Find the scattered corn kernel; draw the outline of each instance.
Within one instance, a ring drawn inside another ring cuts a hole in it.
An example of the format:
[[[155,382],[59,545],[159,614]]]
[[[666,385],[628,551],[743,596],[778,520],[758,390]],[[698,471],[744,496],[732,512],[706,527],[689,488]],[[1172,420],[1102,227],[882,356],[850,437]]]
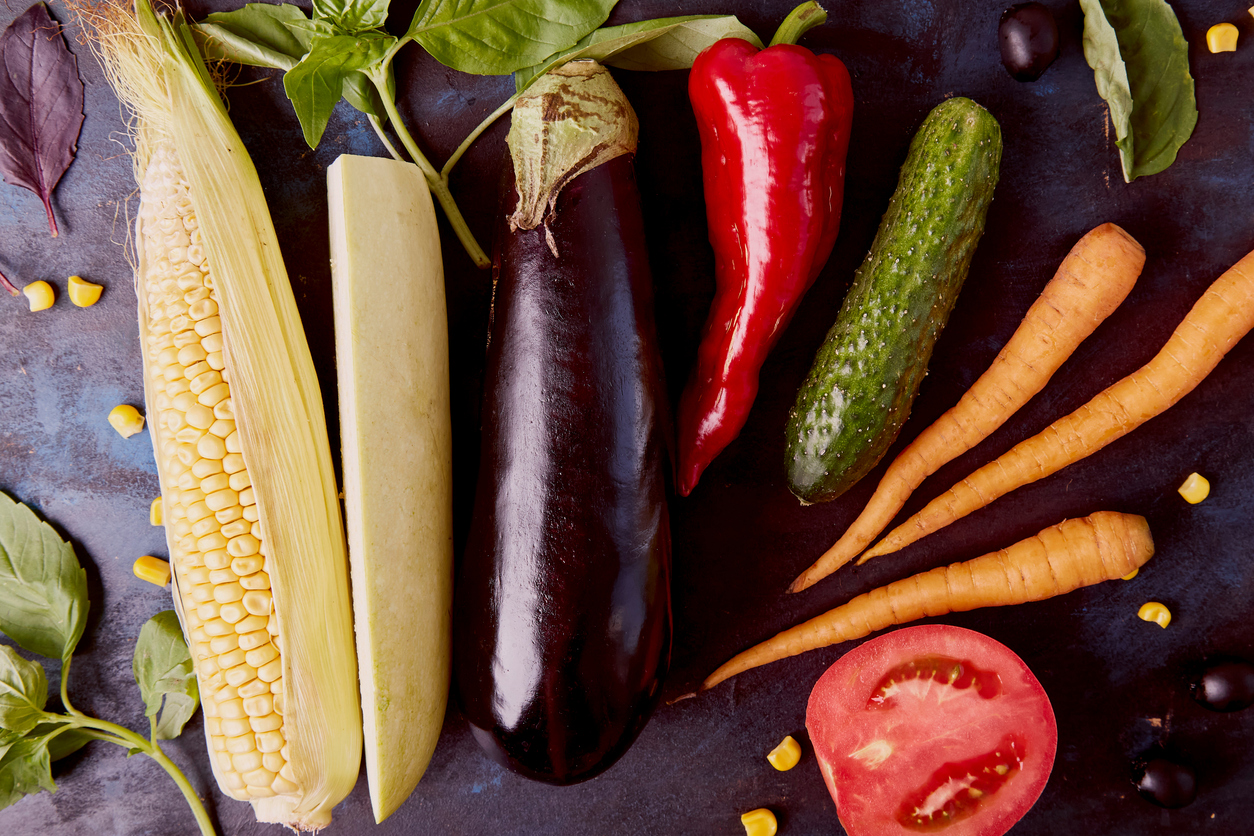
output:
[[[22,292],[28,298],[30,311],[40,311],[50,308],[54,301],[54,290],[46,281],[40,280],[25,285]]]
[[[145,555],[139,558],[133,563],[133,572],[137,578],[163,587],[169,583],[171,576],[171,568],[168,562],[159,558]]]
[[[79,307],[89,307],[95,304],[99,299],[103,290],[103,286],[86,281],[78,275],[68,277],[68,292],[72,303]]]
[[[1168,626],[1172,617],[1170,612],[1166,606],[1158,602],[1146,602],[1138,611],[1138,617],[1145,621],[1155,623],[1164,629]]]
[[[1207,498],[1210,488],[1208,479],[1195,472],[1190,474],[1178,489],[1181,496],[1191,504],[1198,504]]]
[[[1211,53],[1230,52],[1235,52],[1239,33],[1237,28],[1233,24],[1225,22],[1212,26],[1207,32],[1206,37],[1208,48]],[[1250,11],[1254,15],[1254,8]]]
[[[1131,572],[1121,577],[1122,580],[1128,581],[1134,579],[1138,575],[1139,571],[1139,566],[1138,568],[1134,568]]]
[[[108,420],[117,432],[125,438],[140,432],[144,426],[144,418],[134,406],[123,404],[113,408],[109,414]]]
[[[150,508],[150,523],[154,526],[163,526],[164,522],[163,517],[163,510],[162,497],[159,496],[152,501]]]
[[[767,808],[759,808],[742,814],[741,819],[742,824],[745,828],[747,836],[774,836],[777,832],[777,820],[773,813]]]
[[[801,751],[799,743],[790,735],[784,738],[767,756],[768,761],[777,771],[786,771],[792,769],[800,761]]]

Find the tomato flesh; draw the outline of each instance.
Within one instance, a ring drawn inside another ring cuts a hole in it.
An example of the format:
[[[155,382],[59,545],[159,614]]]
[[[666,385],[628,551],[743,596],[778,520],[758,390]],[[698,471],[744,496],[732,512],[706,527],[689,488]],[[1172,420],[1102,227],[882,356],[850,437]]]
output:
[[[1047,695],[1025,664],[1007,647],[977,632],[943,625],[927,625],[899,630],[869,641],[844,656],[820,678],[810,697],[806,721],[816,756],[849,836],[890,836],[923,832],[960,836],[1001,836],[1033,805],[1047,782],[1057,745],[1057,726]]]

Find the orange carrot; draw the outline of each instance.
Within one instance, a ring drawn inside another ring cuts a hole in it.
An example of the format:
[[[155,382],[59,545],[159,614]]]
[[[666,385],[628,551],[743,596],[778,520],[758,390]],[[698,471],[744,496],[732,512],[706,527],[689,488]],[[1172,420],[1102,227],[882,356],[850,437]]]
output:
[[[863,637],[886,627],[951,612],[1041,600],[1104,581],[1120,578],[1143,565],[1154,553],[1148,525],[1143,517],[1103,511],[1082,519],[1065,521],[1000,551],[897,581],[859,596],[841,606],[783,632],[727,661],[702,683],[701,690],[709,689],[734,675],[759,666],[811,650]]]
[[[842,537],[790,585],[790,592],[800,592],[840,568],[870,544],[900,510],[914,490],[931,474],[993,433],[1044,386],[1075,349],[1122,302],[1134,285],[1146,260],[1143,248],[1121,228],[1108,222],[1092,230],[1077,242],[992,364],[953,407],[919,435],[891,464],[866,507]]]
[[[1104,390],[1080,408],[978,470],[933,501],[864,554],[862,560],[895,551],[963,517],[1022,485],[1037,481],[1103,448],[1167,409],[1195,388],[1243,336],[1254,327],[1254,252],[1250,253],[1213,283],[1186,316],[1160,352],[1145,366]]]

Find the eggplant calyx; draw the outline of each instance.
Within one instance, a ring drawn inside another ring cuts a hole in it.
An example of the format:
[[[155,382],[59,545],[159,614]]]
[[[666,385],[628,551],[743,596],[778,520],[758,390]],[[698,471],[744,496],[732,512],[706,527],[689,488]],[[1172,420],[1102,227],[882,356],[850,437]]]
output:
[[[513,110],[511,126],[507,138],[519,201],[509,220],[510,231],[533,229],[552,218],[560,190],[576,176],[621,155],[635,153],[639,121],[623,93],[606,69],[593,60],[576,60],[549,71],[518,98]],[[555,245],[551,236],[546,236],[556,257]]]

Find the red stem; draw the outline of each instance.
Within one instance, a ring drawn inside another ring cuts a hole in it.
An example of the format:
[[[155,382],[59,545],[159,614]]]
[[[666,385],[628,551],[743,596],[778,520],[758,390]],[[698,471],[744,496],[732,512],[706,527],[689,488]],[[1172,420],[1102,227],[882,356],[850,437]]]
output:
[[[58,237],[58,230],[49,196],[43,198],[43,202],[45,206],[50,227],[51,236],[55,238]]]
[[[7,279],[1,271],[0,274],[0,285],[7,289],[11,295],[16,297],[20,295],[20,290]]]

